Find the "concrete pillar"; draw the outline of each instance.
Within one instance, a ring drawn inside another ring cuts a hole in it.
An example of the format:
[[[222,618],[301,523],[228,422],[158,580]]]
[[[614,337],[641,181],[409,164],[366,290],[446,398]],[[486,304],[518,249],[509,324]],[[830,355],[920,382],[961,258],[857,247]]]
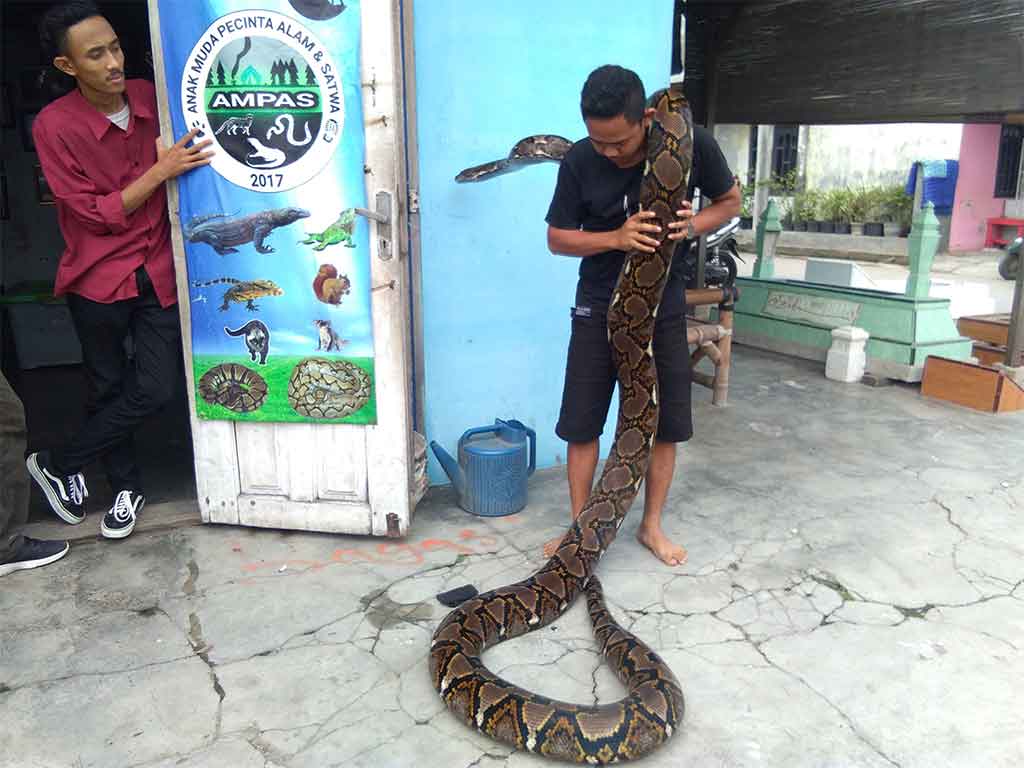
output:
[[[934,205],[929,202],[921,209],[915,210],[911,232],[908,241],[908,258],[910,270],[906,286],[905,295],[912,298],[927,298],[930,291],[930,274],[940,237],[938,220],[934,213]]]
[[[782,230],[778,206],[774,199],[770,199],[764,212],[758,221],[756,232],[756,246],[757,258],[753,268],[753,277],[766,279],[774,277],[774,258],[778,239]]]
[[[774,146],[774,125],[759,125],[757,133],[757,148],[755,177],[755,191],[752,215],[754,222],[760,221],[763,211],[767,208],[770,192],[769,186],[772,175],[772,158]]]
[[[1007,346],[1007,365],[1019,369],[1024,368],[1024,248],[1018,248],[1017,256],[1016,277]]]

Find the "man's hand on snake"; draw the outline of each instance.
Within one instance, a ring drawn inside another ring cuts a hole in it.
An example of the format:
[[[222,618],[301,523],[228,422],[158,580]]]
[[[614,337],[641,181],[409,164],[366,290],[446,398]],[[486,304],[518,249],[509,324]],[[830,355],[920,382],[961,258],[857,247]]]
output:
[[[616,232],[616,249],[626,252],[636,250],[648,253],[654,253],[660,242],[646,233],[657,234],[661,232],[661,228],[655,224],[649,223],[645,220],[657,218],[655,213],[651,211],[640,211],[627,219],[625,223]]]
[[[684,201],[681,205],[680,210],[676,211],[677,220],[669,223],[668,227],[670,232],[667,239],[674,241],[684,239],[688,237],[687,227],[695,215],[691,201]]]

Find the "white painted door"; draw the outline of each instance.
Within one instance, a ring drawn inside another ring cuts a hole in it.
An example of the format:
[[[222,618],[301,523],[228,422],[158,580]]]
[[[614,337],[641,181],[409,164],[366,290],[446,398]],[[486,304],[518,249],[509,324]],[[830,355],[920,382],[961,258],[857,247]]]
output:
[[[378,424],[371,426],[298,424],[269,424],[200,420],[191,416],[198,498],[204,522],[382,536],[403,536],[408,530],[411,514],[411,462],[410,377],[406,272],[407,240],[399,234],[406,232],[405,188],[402,136],[400,29],[397,1],[364,0],[360,5],[362,30],[362,83],[368,208],[372,208],[380,192],[391,197],[390,223],[370,222],[373,327]],[[195,397],[189,317],[189,297],[183,247],[177,213],[177,188],[171,185],[169,193],[189,395],[193,402]],[[151,31],[164,134],[170,135],[167,104],[168,92],[163,72],[156,1],[149,0]]]

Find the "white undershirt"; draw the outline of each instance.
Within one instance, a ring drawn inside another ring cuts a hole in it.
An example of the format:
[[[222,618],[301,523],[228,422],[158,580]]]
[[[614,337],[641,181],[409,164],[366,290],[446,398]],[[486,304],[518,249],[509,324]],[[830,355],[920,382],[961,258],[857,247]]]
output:
[[[119,128],[126,131],[129,123],[130,115],[130,111],[129,106],[126,102],[122,109],[117,112],[111,114],[107,114],[106,117]]]

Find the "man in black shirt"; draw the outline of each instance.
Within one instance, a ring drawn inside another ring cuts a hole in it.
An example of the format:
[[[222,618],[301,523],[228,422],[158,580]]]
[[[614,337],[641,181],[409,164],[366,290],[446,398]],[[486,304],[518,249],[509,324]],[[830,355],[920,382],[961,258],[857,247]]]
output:
[[[646,157],[646,130],[654,111],[646,106],[643,85],[635,72],[607,64],[590,73],[581,93],[581,110],[589,137],[574,144],[561,163],[556,188],[547,216],[549,248],[553,253],[581,257],[562,403],[556,433],[568,443],[568,477],[573,520],[578,516],[590,493],[599,456],[599,444],[616,380],[606,330],[607,307],[628,250],[654,251],[662,234],[649,211],[639,211],[639,195]],[[714,202],[695,215],[687,201],[666,236],[679,242],[657,318],[654,341],[660,410],[658,429],[647,475],[643,518],[638,533],[639,540],[667,565],[680,565],[686,560],[686,550],[669,539],[662,530],[661,513],[671,484],[676,458],[676,444],[692,437],[689,352],[686,338],[683,260],[693,238],[713,230],[740,212],[740,191],[715,139],[705,129],[695,126],[693,160],[688,197],[691,201],[696,187]],[[559,545],[560,538],[544,546],[549,557]]]

